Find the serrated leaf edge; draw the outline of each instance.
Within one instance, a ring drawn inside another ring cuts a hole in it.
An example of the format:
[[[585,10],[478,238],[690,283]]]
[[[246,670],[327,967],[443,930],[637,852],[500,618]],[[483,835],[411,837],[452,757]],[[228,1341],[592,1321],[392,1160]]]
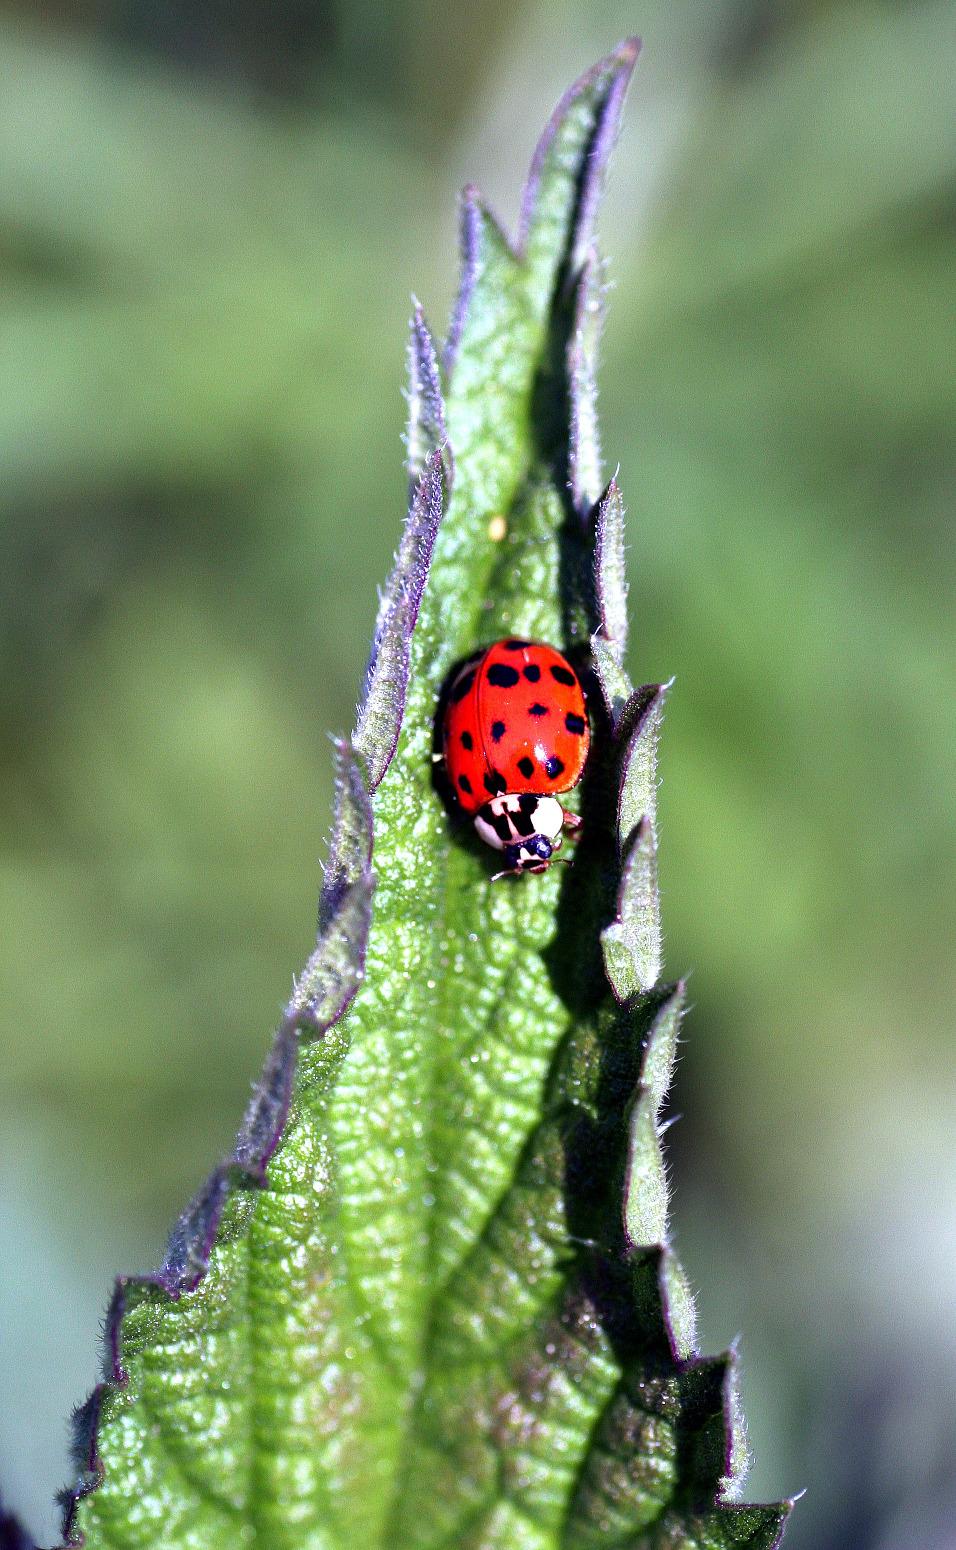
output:
[[[335,815],[320,900],[318,940],[281,1020],[231,1155],[218,1164],[175,1225],[160,1269],[139,1276],[117,1276],[106,1317],[104,1337],[105,1376],[73,1416],[73,1456],[79,1479],[62,1493],[64,1546],[74,1547],[86,1541],[75,1525],[80,1502],[103,1480],[97,1440],[102,1406],[109,1392],[129,1382],[120,1357],[122,1325],[130,1292],[154,1288],[174,1300],[195,1289],[206,1273],[225,1206],[234,1185],[264,1185],[268,1164],[281,1140],[290,1105],[301,1033],[318,1038],[343,1017],[361,984],[371,916],[373,823],[370,794],[387,769],[399,735],[406,694],[410,643],[442,513],[444,469],[442,448],[429,455],[414,494],[393,571],[385,587],[354,742],[338,741]],[[338,983],[333,963],[325,1000],[320,1008],[299,988],[316,977],[324,955],[346,921],[349,951]],[[372,755],[372,769],[365,767],[365,755]]]
[[[661,1139],[668,1126],[660,1123],[660,1113],[668,1093],[675,1057],[673,1051],[663,1071],[652,1077],[648,1067],[656,1053],[656,1038],[667,1016],[676,1014],[675,1047],[685,1009],[686,984],[681,980],[670,988],[653,993],[661,998],[647,1038],[630,1106],[631,1116],[642,1102],[652,1107],[653,1145],[656,1149],[658,1165],[665,1178],[664,1229],[659,1242],[647,1244],[635,1242],[628,1225],[627,1200],[634,1176],[634,1158],[629,1144],[621,1209],[628,1260],[636,1263],[650,1255],[656,1260],[656,1279],[664,1330],[674,1368],[683,1375],[722,1363],[721,1405],[723,1417],[723,1471],[714,1494],[713,1509],[722,1512],[760,1512],[781,1514],[778,1534],[765,1550],[779,1545],[796,1497],[773,1503],[741,1503],[738,1499],[750,1463],[745,1424],[738,1392],[739,1359],[736,1343],[716,1357],[701,1356],[691,1321],[681,1331],[674,1309],[675,1280],[682,1295],[690,1297],[682,1271],[670,1245],[666,1217],[666,1170]]]
[[[487,226],[500,246],[515,258],[519,256],[498,219],[485,202],[476,184],[470,182],[462,189],[459,199],[459,241],[460,277],[448,331],[442,353],[442,363],[446,379],[450,379],[456,361],[458,349],[478,277],[482,244],[482,227]]]
[[[438,448],[429,455],[414,493],[391,575],[381,598],[362,698],[357,710],[354,746],[366,763],[370,790],[375,791],[386,773],[397,745],[404,713],[410,663],[410,646],[444,505],[443,448]]]
[[[606,167],[618,131],[623,103],[641,47],[640,38],[630,37],[578,78],[561,98],[535,148],[522,195],[517,234],[512,240],[473,182],[465,186],[459,200],[459,240],[461,276],[442,356],[446,377],[451,374],[478,273],[482,224],[487,223],[502,246],[519,263],[525,262],[529,233],[533,222],[544,164],[561,124],[578,98],[603,78],[608,78],[608,92],[598,111],[575,221],[570,237],[569,271],[577,279],[592,258],[597,262],[593,247],[595,220]],[[581,361],[582,370],[594,370],[593,350]],[[578,408],[586,415],[582,399]],[[594,411],[593,395],[588,401]]]
[[[360,984],[367,938],[366,934],[356,945],[355,973],[344,976],[339,996],[332,996],[323,1022],[295,991],[283,1015],[230,1156],[214,1169],[173,1228],[162,1265],[156,1272],[117,1277],[104,1324],[105,1376],[75,1413],[73,1455],[80,1479],[60,1496],[64,1509],[63,1535],[65,1546],[83,1545],[86,1537],[74,1531],[79,1502],[99,1485],[103,1474],[97,1443],[100,1413],[107,1394],[129,1381],[121,1359],[122,1325],[130,1292],[154,1288],[175,1301],[194,1290],[206,1274],[226,1203],[234,1186],[264,1186],[268,1164],[281,1140],[291,1101],[301,1032],[317,1038],[344,1015]],[[358,894],[367,898],[369,921],[373,886],[371,805],[362,768],[350,744],[343,741],[337,744],[336,810],[319,910],[320,930],[311,965],[334,934],[344,908]]]
[[[629,625],[627,608],[628,590],[626,567],[625,523],[626,509],[616,473],[605,488],[594,508],[594,526],[596,591],[601,633],[608,644],[619,666],[623,666],[628,641]]]
[[[175,1227],[162,1268],[145,1276],[118,1276],[105,1323],[106,1376],[74,1416],[75,1456],[81,1479],[63,1495],[65,1545],[82,1545],[85,1536],[73,1533],[78,1504],[103,1478],[96,1444],[99,1416],[106,1393],[128,1381],[120,1356],[122,1322],[131,1289],[156,1287],[174,1300],[194,1289],[205,1274],[228,1194],[234,1183],[262,1184],[288,1114],[301,1029],[317,1037],[342,1016],[359,986],[347,984],[326,1023],[294,994],[283,1017],[231,1155],[215,1169]],[[320,907],[320,938],[311,965],[357,890],[367,889],[370,921],[372,832],[370,794],[382,780],[396,748],[404,711],[411,642],[453,464],[445,440],[423,460],[392,575],[383,592],[353,743],[338,748],[358,771],[368,813],[368,846],[360,855],[344,843],[341,816],[335,823]],[[587,341],[584,308],[593,306],[598,263],[591,246],[601,185],[640,42],[633,37],[579,78],[563,96],[537,146],[525,188],[516,243],[510,242],[472,184],[461,198],[461,279],[443,356],[445,372],[451,371],[476,279],[482,222],[488,222],[518,260],[524,257],[544,162],[562,119],[578,96],[617,65],[596,124],[572,239],[572,272],[577,275],[576,322],[567,354],[572,397],[572,501],[583,516],[589,493],[581,473],[585,441],[594,469],[600,466],[595,400],[595,341]],[[667,685],[630,691],[615,616],[620,617],[623,570],[616,562],[618,534],[607,534],[608,511],[597,511],[596,590],[603,624],[593,639],[598,675],[617,739],[627,736],[619,789],[617,819],[619,850],[630,855],[657,833],[653,813],[644,815],[628,837],[621,829],[629,759]],[[416,303],[409,352],[409,462],[412,475],[422,435],[428,440],[445,424],[437,357],[423,314]],[[739,1408],[735,1388],[736,1351],[727,1352],[723,1396],[726,1468],[714,1505],[727,1512],[780,1511],[780,1529],[768,1550],[779,1544],[793,1500],[761,1507],[737,1504],[726,1497],[740,1482]],[[669,1260],[677,1267],[665,1235],[661,1244],[633,1247],[633,1253],[658,1255],[657,1281],[663,1317],[675,1365],[684,1371],[709,1358],[681,1355],[672,1317]],[[610,932],[635,901],[627,895],[627,858],[622,863],[617,919],[604,929]],[[634,1000],[633,990],[622,992],[608,973],[617,1000]],[[615,479],[601,499],[621,502]],[[358,950],[364,958],[368,921]],[[623,544],[623,509],[620,505],[620,540]],[[662,1132],[655,1118],[656,1145]]]
[[[420,303],[413,297],[413,314],[410,322],[407,352],[407,385],[405,393],[408,409],[408,420],[405,434],[406,464],[410,482],[410,497],[414,498],[415,490],[425,468],[429,454],[441,448],[445,464],[446,480],[450,488],[454,473],[452,452],[448,440],[440,368],[435,346]]]
[[[619,772],[615,823],[620,869],[615,916],[602,933],[606,974],[618,1004],[637,1004],[654,991],[662,968],[660,906],[657,873],[657,747],[665,699],[673,681],[632,688],[623,662],[627,643],[626,582],[623,500],[616,474],[593,507],[595,587],[600,624],[592,639],[596,670],[611,724],[612,751]],[[631,1106],[632,1118],[640,1103],[652,1102],[652,1140],[663,1185],[663,1223],[657,1244],[637,1244],[629,1234],[627,1202],[636,1163],[631,1117],[621,1215],[632,1260],[651,1254],[657,1258],[656,1279],[664,1328],[673,1363],[683,1373],[708,1360],[697,1349],[691,1292],[669,1241],[667,1187],[660,1110],[669,1089],[673,1059],[655,1091],[647,1086],[647,1062],[653,1051],[654,1031],[650,1032]],[[728,1513],[761,1510],[758,1505],[739,1505],[736,1499],[750,1465],[745,1426],[737,1390],[738,1355],[734,1347],[720,1359],[726,1362],[722,1388],[724,1471],[714,1497],[714,1508]],[[762,1508],[782,1515],[770,1550],[780,1543],[793,1502],[787,1501]],[[655,1028],[669,1003],[679,997],[678,1023],[683,1011],[684,984],[680,981],[656,1013]]]

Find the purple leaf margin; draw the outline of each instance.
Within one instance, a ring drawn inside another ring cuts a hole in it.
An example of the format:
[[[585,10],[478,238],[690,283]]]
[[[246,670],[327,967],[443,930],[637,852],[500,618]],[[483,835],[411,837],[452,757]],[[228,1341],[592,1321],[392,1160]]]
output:
[[[362,982],[374,891],[372,793],[383,778],[394,755],[405,707],[411,643],[442,512],[447,456],[445,443],[429,451],[414,492],[395,564],[384,590],[353,742],[337,741],[334,820],[319,904],[317,942],[282,1017],[231,1154],[216,1167],[173,1228],[162,1265],[154,1273],[117,1277],[105,1322],[104,1377],[75,1414],[73,1452],[78,1479],[62,1496],[64,1546],[83,1544],[77,1525],[78,1504],[99,1485],[103,1472],[97,1441],[102,1404],[110,1390],[129,1381],[121,1359],[123,1319],[132,1294],[152,1288],[175,1300],[194,1290],[206,1273],[228,1199],[235,1187],[264,1185],[269,1163],[281,1141],[292,1100],[300,1041],[319,1038],[345,1014]],[[434,348],[420,309],[415,310],[412,345],[427,381],[428,423],[436,435],[444,431],[444,413]],[[0,1518],[0,1550],[32,1550],[13,1518]]]
[[[96,1434],[103,1401],[110,1388],[128,1382],[121,1358],[122,1323],[132,1293],[153,1287],[175,1300],[194,1289],[206,1273],[227,1200],[235,1186],[261,1185],[282,1136],[292,1100],[300,1041],[319,1037],[345,1014],[362,981],[374,890],[372,794],[385,776],[397,746],[406,704],[411,641],[454,466],[448,443],[438,358],[421,309],[416,302],[410,332],[408,466],[414,489],[395,564],[382,598],[353,740],[336,744],[336,812],[320,902],[317,944],[295,986],[230,1156],[217,1167],[176,1224],[161,1268],[143,1277],[118,1277],[106,1322],[105,1376],[75,1418],[75,1449],[79,1480],[64,1496],[66,1545],[82,1544],[75,1527],[78,1503],[103,1478]],[[571,236],[560,265],[573,313],[567,349],[571,442],[568,468],[572,504],[583,521],[593,521],[599,627],[591,644],[612,727],[611,752],[619,771],[618,839],[621,877],[616,916],[604,935],[616,932],[620,959],[635,959],[634,923],[656,891],[656,744],[666,685],[632,689],[624,665],[626,614],[622,499],[615,479],[599,497],[601,460],[596,407],[596,364],[603,312],[603,272],[594,247],[594,229],[602,181],[640,43],[631,38],[577,81],[562,99],[537,147],[525,190],[517,240],[510,246],[474,188],[465,189],[461,207],[462,276],[444,355],[445,370],[451,369],[479,271],[483,243],[490,238],[505,245],[519,263],[526,259],[544,171],[565,120],[581,96],[603,83],[576,196]],[[652,1279],[666,1337],[678,1373],[710,1376],[720,1387],[723,1415],[724,1475],[715,1505],[741,1516],[752,1510],[732,1503],[747,1455],[736,1386],[736,1351],[704,1359],[688,1344],[688,1324],[674,1308],[687,1292],[663,1231],[661,1243],[629,1245],[636,1269]],[[608,977],[617,1000],[626,1006],[655,993],[666,1004],[683,999],[683,986],[658,990],[659,954],[650,973],[636,977],[608,964]],[[651,1100],[656,1137],[663,1132],[657,1115],[671,1070],[654,1069],[654,1032],[647,1036],[635,1104]],[[35,1550],[15,1519],[0,1513],[0,1550]],[[781,1503],[779,1532],[773,1543],[778,1544],[791,1503]]]
[[[382,595],[363,696],[358,708],[354,744],[367,767],[370,790],[374,791],[381,782],[395,752],[404,713],[410,661],[410,646],[442,514],[444,497],[443,448],[438,448],[429,455],[415,490],[392,574]]]
[[[195,1289],[207,1271],[226,1203],[235,1186],[263,1186],[269,1163],[281,1141],[292,1098],[300,1037],[319,1037],[345,1013],[361,982],[373,888],[371,803],[360,764],[351,745],[341,741],[336,747],[337,765],[335,819],[320,904],[318,943],[283,1015],[259,1079],[255,1086],[232,1153],[217,1166],[174,1226],[161,1267],[142,1276],[118,1276],[105,1320],[105,1376],[74,1416],[74,1460],[80,1478],[63,1496],[65,1545],[72,1546],[84,1543],[75,1526],[79,1502],[99,1484],[103,1474],[96,1441],[102,1404],[109,1391],[129,1381],[121,1359],[123,1319],[132,1293],[154,1287],[174,1301]],[[355,958],[343,967],[335,961],[319,970],[330,943],[339,946],[338,931],[344,918],[360,925],[354,941]],[[319,980],[324,993],[320,1000],[302,994],[301,986]]]

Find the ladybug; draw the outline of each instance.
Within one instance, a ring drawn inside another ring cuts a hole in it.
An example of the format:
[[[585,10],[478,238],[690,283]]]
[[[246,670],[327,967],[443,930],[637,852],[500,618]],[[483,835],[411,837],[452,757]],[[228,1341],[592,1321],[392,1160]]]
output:
[[[564,656],[551,645],[515,638],[500,640],[467,661],[450,683],[441,724],[445,771],[462,810],[472,816],[480,838],[504,855],[505,868],[495,879],[514,873],[545,871],[562,843],[562,829],[577,830],[581,819],[565,810],[556,796],[576,786],[587,762],[590,738],[584,694],[579,678]]]

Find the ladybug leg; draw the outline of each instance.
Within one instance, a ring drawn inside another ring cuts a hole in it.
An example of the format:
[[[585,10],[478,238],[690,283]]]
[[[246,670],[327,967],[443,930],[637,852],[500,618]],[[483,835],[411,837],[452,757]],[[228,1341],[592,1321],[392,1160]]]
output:
[[[543,861],[539,864],[529,867],[529,866],[508,868],[493,874],[490,880],[493,883],[506,878],[516,878],[527,874],[534,875],[539,875],[548,871],[552,865],[559,864],[572,865],[571,858],[554,856],[548,861]]]
[[[554,855],[549,861],[543,861],[539,864],[524,870],[534,874],[540,874],[549,870],[552,865],[561,864],[569,865],[573,864],[570,857],[561,857]]]
[[[564,809],[564,826],[568,833],[569,837],[575,840],[579,839],[583,821],[579,815]]]

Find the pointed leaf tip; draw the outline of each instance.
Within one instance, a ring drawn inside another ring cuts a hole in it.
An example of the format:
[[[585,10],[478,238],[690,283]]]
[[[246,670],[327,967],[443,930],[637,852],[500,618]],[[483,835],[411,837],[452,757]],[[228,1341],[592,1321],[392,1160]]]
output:
[[[645,685],[634,691],[624,708],[618,729],[622,747],[617,823],[619,850],[623,855],[640,820],[646,816],[650,822],[656,844],[656,819],[658,783],[657,752],[666,696],[670,687],[669,683]]]
[[[523,197],[517,248],[540,278],[541,295],[550,294],[556,269],[563,264],[569,276],[576,276],[585,263],[594,238],[597,211],[607,164],[619,125],[624,98],[640,49],[640,39],[630,37],[608,56],[582,75],[563,96],[536,148]]]
[[[409,331],[407,400],[408,404],[408,423],[406,437],[408,471],[413,495],[429,455],[437,450],[444,450],[447,478],[449,485],[452,477],[452,458],[448,444],[441,376],[435,345],[420,304],[414,299],[414,309]]]
[[[448,333],[443,350],[443,364],[447,377],[451,375],[475,283],[478,269],[482,214],[478,190],[473,184],[469,184],[462,190],[459,201],[459,233],[460,277]]]
[[[724,1503],[730,1503],[738,1500],[750,1466],[750,1456],[746,1424],[740,1397],[738,1359],[736,1345],[732,1345],[726,1355],[723,1391],[723,1410],[725,1447],[722,1476],[719,1488],[719,1500]]]
[[[596,592],[601,621],[601,631],[619,664],[623,664],[627,644],[628,632],[625,526],[626,509],[616,477],[611,479],[597,505],[595,513],[595,570]]]
[[[448,333],[442,352],[442,363],[447,379],[451,378],[472,300],[481,273],[494,258],[513,265],[515,256],[507,237],[494,215],[488,208],[477,186],[469,183],[462,189],[459,202],[459,229],[460,277]]]
[[[363,698],[359,706],[354,746],[367,765],[370,789],[374,791],[380,783],[394,755],[403,718],[408,682],[411,637],[417,618],[443,508],[443,473],[441,449],[429,454],[415,490],[394,565],[381,600]]]

